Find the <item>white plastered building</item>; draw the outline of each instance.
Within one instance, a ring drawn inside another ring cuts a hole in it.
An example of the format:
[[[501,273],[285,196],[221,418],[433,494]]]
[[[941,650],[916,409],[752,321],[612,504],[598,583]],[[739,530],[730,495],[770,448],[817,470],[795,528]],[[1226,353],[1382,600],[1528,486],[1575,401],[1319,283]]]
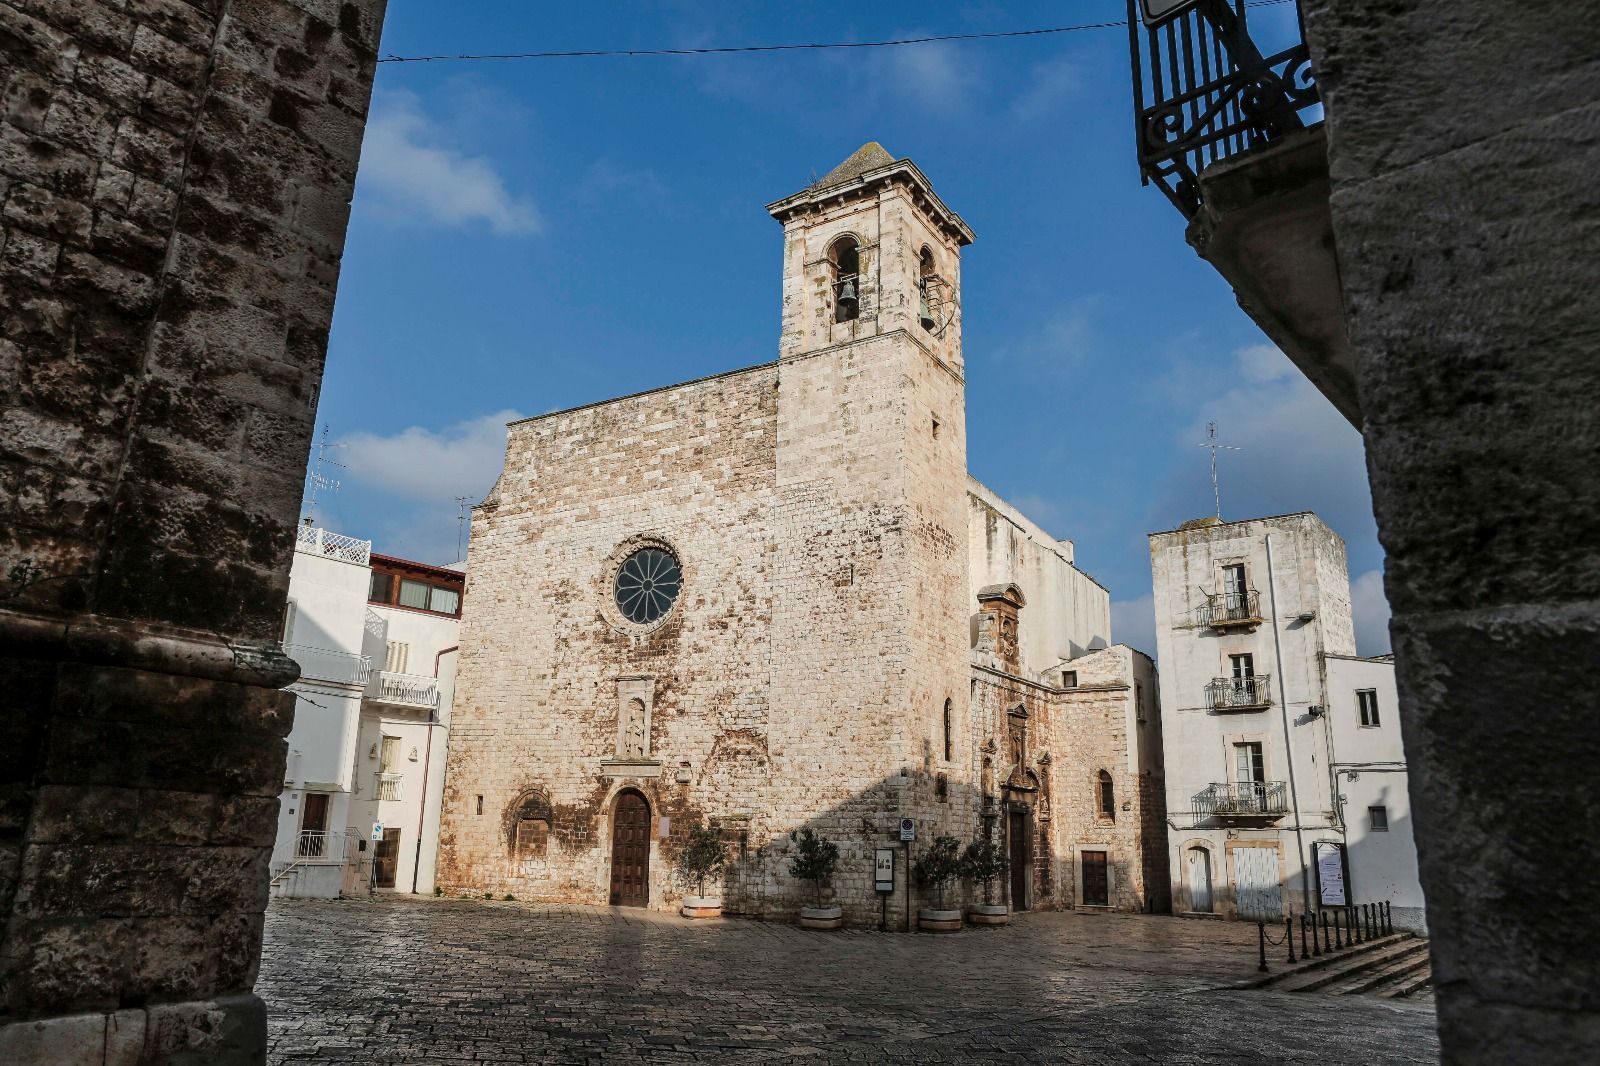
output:
[[[272,865],[272,890],[275,895],[324,897],[381,891],[432,892],[463,580],[459,568],[430,566],[372,553],[371,543],[308,525],[299,527],[285,620],[284,649],[301,665],[302,677],[292,687],[296,703]]]
[[[1303,513],[1233,522],[1204,519],[1150,537],[1166,777],[1170,868],[1174,913],[1269,921],[1338,901],[1337,879],[1349,903],[1389,903],[1397,926],[1423,927],[1423,909],[1412,839],[1392,662],[1356,657],[1345,543],[1312,513]],[[1330,872],[1325,887],[1317,858],[1328,848],[1339,877]]]

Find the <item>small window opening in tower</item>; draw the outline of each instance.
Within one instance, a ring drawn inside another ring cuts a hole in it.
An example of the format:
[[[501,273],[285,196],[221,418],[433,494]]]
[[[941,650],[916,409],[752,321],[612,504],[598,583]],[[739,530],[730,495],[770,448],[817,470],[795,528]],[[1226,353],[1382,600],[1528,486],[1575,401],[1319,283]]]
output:
[[[933,303],[937,301],[937,277],[932,251],[925,245],[920,254],[917,281],[919,296],[919,320],[923,329],[933,331],[936,325],[933,313]]]
[[[834,297],[836,322],[855,321],[859,317],[860,303],[860,250],[858,242],[853,237],[845,236],[836,240],[829,251],[834,270]]]

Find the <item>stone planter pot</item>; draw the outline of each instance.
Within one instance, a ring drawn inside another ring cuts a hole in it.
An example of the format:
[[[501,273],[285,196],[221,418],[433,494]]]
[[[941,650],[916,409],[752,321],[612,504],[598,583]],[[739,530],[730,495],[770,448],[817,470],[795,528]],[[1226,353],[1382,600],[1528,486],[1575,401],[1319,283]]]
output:
[[[967,917],[968,922],[975,925],[1006,925],[1009,920],[1009,907],[1004,904],[973,904],[968,908]]]
[[[923,908],[918,911],[918,926],[921,931],[930,932],[951,933],[960,931],[963,924],[962,912],[958,909],[950,910],[943,909]]]
[[[722,900],[718,897],[685,896],[679,912],[686,918],[693,919],[719,918],[722,914]]]
[[[816,930],[835,930],[843,927],[842,907],[836,905],[823,907],[803,907],[798,921],[801,928]]]

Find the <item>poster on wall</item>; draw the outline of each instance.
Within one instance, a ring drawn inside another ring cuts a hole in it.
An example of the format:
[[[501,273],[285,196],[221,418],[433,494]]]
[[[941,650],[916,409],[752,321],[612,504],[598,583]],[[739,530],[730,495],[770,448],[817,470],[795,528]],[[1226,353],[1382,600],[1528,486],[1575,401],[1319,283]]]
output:
[[[1319,842],[1316,846],[1319,898],[1321,906],[1346,906],[1348,902],[1344,877],[1343,848],[1336,843]]]

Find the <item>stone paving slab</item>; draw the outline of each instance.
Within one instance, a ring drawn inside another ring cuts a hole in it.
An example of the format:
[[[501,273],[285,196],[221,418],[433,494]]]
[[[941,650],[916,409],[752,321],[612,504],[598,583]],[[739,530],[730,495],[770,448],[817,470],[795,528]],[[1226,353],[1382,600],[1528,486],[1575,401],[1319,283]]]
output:
[[[1161,917],[1043,913],[1019,916],[1011,925],[945,936],[806,931],[790,926],[735,919],[690,923],[674,916],[623,909],[379,896],[375,901],[273,900],[267,914],[265,953],[257,990],[269,1005],[270,1064],[433,1066],[498,1063],[909,1063],[974,1062],[1101,1064],[1144,1063],[1437,1063],[1438,1049],[1431,1004],[1237,990],[1255,971],[1255,927]]]

